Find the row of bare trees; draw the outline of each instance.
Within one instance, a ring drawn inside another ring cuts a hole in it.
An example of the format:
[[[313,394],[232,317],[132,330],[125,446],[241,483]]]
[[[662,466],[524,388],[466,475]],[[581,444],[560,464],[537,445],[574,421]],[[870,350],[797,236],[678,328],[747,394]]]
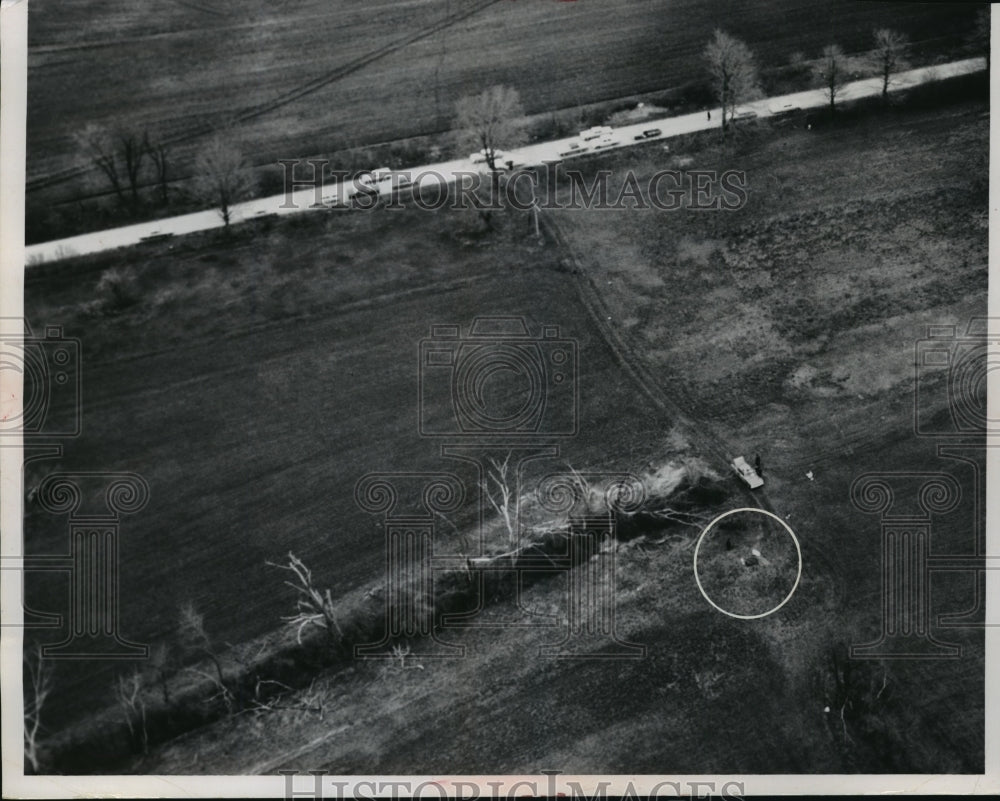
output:
[[[813,67],[814,80],[826,92],[832,112],[844,86],[860,70],[866,69],[875,72],[881,80],[883,102],[887,103],[889,90],[896,75],[908,67],[906,52],[909,44],[905,35],[894,30],[882,28],[873,32],[873,49],[863,58],[848,56],[838,44],[827,45]],[[722,109],[721,128],[725,131],[735,118],[737,105],[757,99],[762,96],[758,69],[754,54],[745,43],[720,30],[716,30],[703,53],[711,79],[713,91]]]
[[[106,181],[119,204],[133,214],[137,212],[141,204],[141,191],[146,183],[147,175],[146,165],[151,165],[161,204],[167,204],[172,163],[166,145],[152,140],[148,131],[141,132],[123,127],[114,130],[92,122],[75,136],[77,147],[98,170]]]
[[[90,125],[76,137],[80,149],[103,176],[120,205],[134,215],[141,206],[142,189],[146,186],[150,170],[160,204],[168,204],[171,181],[176,178],[170,152],[165,143],[152,139],[147,131]],[[492,86],[477,94],[458,99],[454,112],[459,145],[479,149],[488,166],[495,196],[502,169],[499,156],[503,149],[516,147],[526,140],[524,108],[517,90],[506,86]],[[235,127],[228,125],[210,136],[195,154],[193,176],[189,184],[197,200],[217,207],[226,227],[231,223],[233,205],[251,194],[255,183]],[[719,29],[705,47],[704,56],[713,92],[721,108],[721,128],[724,135],[736,117],[738,106],[763,96],[756,57],[746,43]],[[874,31],[872,51],[864,58],[848,56],[837,43],[826,46],[813,67],[814,81],[826,91],[832,113],[844,85],[860,68],[875,72],[881,79],[883,102],[887,102],[889,89],[897,73],[906,68],[907,37],[896,31],[883,28]],[[981,10],[970,38],[971,47],[985,56],[989,67],[989,11]],[[485,208],[480,213],[487,228],[491,228],[491,209]]]
[[[456,122],[460,146],[479,148],[492,174],[499,174],[498,155],[503,149],[519,146],[525,140],[523,104],[516,90],[505,86],[493,86],[476,95],[461,98],[456,104]],[[881,27],[873,32],[873,49],[864,57],[848,56],[838,44],[827,45],[813,67],[814,81],[826,91],[832,111],[843,87],[860,70],[872,71],[881,78],[883,102],[887,102],[889,90],[897,74],[909,66],[906,55],[909,44],[905,34]],[[756,57],[746,43],[721,30],[716,30],[703,53],[714,94],[721,108],[721,127],[724,132],[735,119],[738,105],[760,98],[763,94]],[[989,53],[989,14],[980,13],[972,39],[979,49]]]
[[[182,672],[205,679],[213,689],[204,702],[222,705],[228,714],[247,712],[259,713],[279,709],[322,712],[322,703],[290,707],[280,703],[282,691],[291,689],[279,682],[256,675],[255,656],[227,643],[221,645],[209,633],[203,616],[192,603],[180,606],[175,636],[155,644],[144,666],[116,676],[113,685],[114,698],[137,751],[148,753],[152,740],[150,728],[150,705],[158,695],[158,705],[169,714],[180,700],[170,688]],[[44,658],[41,645],[24,652],[24,754],[27,765],[36,774],[46,765],[44,712],[53,689],[53,662]],[[300,645],[304,630],[312,626],[325,629],[330,647],[338,647],[344,635],[336,616],[331,591],[317,588],[308,567],[293,553],[289,553],[287,564],[269,564],[289,572],[293,579],[285,582],[298,593],[295,614],[282,619],[295,631]],[[252,690],[241,690],[247,683],[247,675],[253,676]],[[228,668],[223,662],[232,660],[238,663]],[[266,685],[280,686],[278,692]]]
[[[171,182],[177,178],[171,152],[165,143],[153,139],[148,132],[125,127],[114,129],[92,123],[77,135],[76,144],[89,162],[97,169],[120,206],[134,217],[143,205],[143,191],[150,182],[155,186],[157,200],[162,206],[169,203]],[[240,138],[231,125],[214,132],[195,153],[194,172],[189,184],[192,194],[201,202],[217,207],[226,227],[231,223],[233,205],[249,196],[254,186],[253,175],[244,156]]]

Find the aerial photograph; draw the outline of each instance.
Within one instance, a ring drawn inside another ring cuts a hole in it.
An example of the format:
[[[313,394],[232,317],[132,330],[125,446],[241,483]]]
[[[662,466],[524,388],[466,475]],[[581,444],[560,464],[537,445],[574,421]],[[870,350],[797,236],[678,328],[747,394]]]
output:
[[[0,368],[24,377],[21,413],[2,420],[0,445],[22,444],[20,532],[4,531],[4,552],[23,585],[23,616],[3,636],[20,638],[24,776],[267,777],[279,778],[325,776],[535,776],[539,795],[552,775],[636,777],[635,795],[651,793],[641,777],[721,775],[710,795],[753,795],[757,776],[987,774],[987,590],[986,462],[999,423],[986,414],[990,338],[1000,327],[988,317],[990,5],[843,0],[31,0],[28,12],[23,318],[3,318]]]

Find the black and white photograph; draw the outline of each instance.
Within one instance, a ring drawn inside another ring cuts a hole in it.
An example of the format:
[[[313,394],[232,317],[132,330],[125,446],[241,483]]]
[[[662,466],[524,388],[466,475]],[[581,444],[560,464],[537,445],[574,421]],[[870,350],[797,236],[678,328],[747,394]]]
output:
[[[6,0],[0,6],[0,301],[3,797],[572,798],[747,797],[793,793],[1000,794],[1000,742],[995,667],[1000,652],[999,411],[1000,306],[990,306],[990,4],[816,0]]]

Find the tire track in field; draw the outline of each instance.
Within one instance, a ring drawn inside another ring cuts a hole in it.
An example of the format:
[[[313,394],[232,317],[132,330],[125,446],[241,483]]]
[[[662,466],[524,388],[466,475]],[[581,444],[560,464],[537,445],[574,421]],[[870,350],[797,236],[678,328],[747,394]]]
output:
[[[686,423],[693,433],[696,447],[725,463],[727,472],[732,472],[729,463],[731,453],[724,439],[715,432],[709,423],[695,412],[698,403],[680,384],[672,384],[669,394],[660,384],[630,347],[606,321],[610,318],[607,307],[592,277],[552,215],[539,212],[540,224],[562,252],[574,276],[582,303],[587,310],[603,340],[612,352],[614,358],[648,398],[661,410]],[[804,566],[807,561],[821,567],[822,573],[830,578],[835,596],[839,598],[844,588],[842,567],[813,539],[799,539]],[[769,512],[780,518],[764,488],[751,490],[736,479],[748,506]]]
[[[218,16],[227,16],[227,12],[208,6],[197,3],[192,0],[172,0],[175,4],[191,10]]]
[[[243,109],[232,117],[233,123],[244,123],[268,114],[318,91],[364,68],[377,61],[392,55],[408,46],[449,28],[502,1],[500,0],[480,0],[480,2],[453,13],[429,25],[419,28],[385,45],[349,61],[299,85],[265,102]],[[91,172],[94,168],[91,164],[66,168],[25,182],[27,192],[50,187]],[[163,140],[163,145],[173,145],[193,140],[212,131],[213,125],[201,124]]]

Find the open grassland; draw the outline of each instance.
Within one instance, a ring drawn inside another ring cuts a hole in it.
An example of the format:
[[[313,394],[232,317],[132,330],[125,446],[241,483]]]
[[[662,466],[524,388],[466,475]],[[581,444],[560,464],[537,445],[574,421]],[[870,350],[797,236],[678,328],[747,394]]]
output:
[[[69,176],[69,197],[80,193],[82,155],[72,136],[89,123],[149,131],[153,140],[172,142],[174,178],[188,174],[192,150],[212,128],[235,120],[249,158],[256,165],[274,164],[275,159],[333,153],[347,147],[446,131],[451,127],[455,98],[501,82],[518,88],[530,115],[603,100],[680,87],[704,77],[701,50],[715,26],[749,41],[765,66],[783,65],[796,50],[812,59],[824,45],[837,40],[849,53],[869,48],[872,27],[895,25],[932,53],[960,46],[973,12],[930,4],[868,3],[839,0],[818,6],[799,0],[772,0],[747,6],[714,0],[626,0],[564,3],[551,0],[318,0],[252,1],[234,5],[216,0],[59,3],[43,0],[32,5],[29,39],[28,180],[32,191]]]
[[[685,161],[691,169],[743,170],[749,185],[748,204],[736,212],[556,211],[559,227],[604,298],[610,324],[630,351],[641,355],[651,380],[736,453],[762,453],[770,503],[816,551],[840,592],[835,613],[841,625],[876,632],[880,605],[878,519],[861,514],[849,501],[851,483],[866,472],[944,471],[955,475],[968,499],[982,480],[956,453],[937,453],[935,439],[914,436],[915,405],[946,429],[949,394],[943,380],[915,393],[916,346],[931,325],[955,325],[962,336],[971,318],[986,315],[988,118],[981,103],[965,103],[929,112],[878,115],[807,130],[800,128],[727,147],[710,140],[668,154],[651,146],[645,160],[621,160],[641,175]],[[983,668],[981,645],[973,645],[941,685],[916,678],[939,667],[892,666],[895,676],[909,676],[904,690],[924,728],[906,747],[926,756],[934,736],[981,760],[981,711]],[[932,548],[938,552],[973,553],[985,510],[969,501],[959,513],[936,523]],[[974,605],[974,583],[969,575],[935,581],[937,610],[957,612]],[[973,721],[974,736],[962,734],[962,720]],[[976,701],[954,711],[963,692]],[[954,402],[975,405],[984,399],[967,397]]]
[[[700,457],[721,474],[726,468],[715,444],[764,459],[766,488],[755,496],[791,524],[803,547],[803,576],[795,595],[778,613],[752,623],[712,611],[697,589],[691,565],[698,527],[633,538],[617,547],[618,635],[649,650],[644,660],[551,660],[536,649],[559,639],[559,629],[517,628],[447,632],[444,639],[467,646],[466,658],[448,662],[425,659],[417,642],[410,658],[319,673],[309,688],[282,701],[287,710],[229,718],[155,749],[130,769],[169,773],[311,770],[351,773],[636,772],[971,772],[983,769],[983,658],[981,630],[952,628],[938,637],[964,646],[961,660],[847,663],[846,645],[874,640],[880,628],[879,523],[850,504],[851,481],[867,472],[929,470],[952,474],[964,491],[958,508],[934,520],[933,550],[966,554],[975,548],[977,478],[968,462],[937,455],[934,442],[913,436],[913,347],[929,324],[958,324],[985,311],[987,121],[982,103],[966,102],[923,112],[899,111],[820,128],[760,131],[729,148],[708,140],[607,156],[596,163],[646,174],[690,157],[690,168],[745,170],[750,188],[747,206],[734,213],[572,210],[550,212],[571,252],[527,243],[514,219],[500,235],[483,237],[474,218],[412,211],[317,215],[242,233],[235,243],[197,237],[29,272],[26,307],[36,325],[60,323],[84,341],[86,431],[57,466],[142,472],[154,491],[150,507],[123,527],[123,629],[137,640],[169,639],[178,602],[193,599],[218,640],[241,641],[272,629],[292,599],[265,561],[295,549],[338,598],[378,581],[384,562],[382,533],[353,504],[353,481],[371,470],[440,470],[435,444],[416,437],[416,342],[436,322],[465,322],[477,314],[523,314],[534,324],[555,323],[580,343],[581,433],[562,454],[575,467],[607,472]],[[701,550],[699,577],[718,601],[749,613],[787,589],[792,552],[779,530],[756,523],[723,528]],[[565,579],[551,578],[524,587],[520,612],[506,595],[493,599],[484,616],[565,615]],[[113,669],[56,676],[67,721],[107,701]],[[973,580],[960,572],[934,579],[934,614],[972,607]],[[39,553],[56,549],[64,530],[35,511],[26,524]],[[611,355],[602,327],[640,362],[651,383],[640,387]],[[585,278],[598,287],[605,312],[599,329],[581,307],[574,283]],[[95,288],[113,269],[136,298],[126,305]],[[749,504],[731,477],[729,496],[701,514]],[[748,573],[743,561],[756,546],[774,573]],[[683,411],[674,419],[646,400],[648,389]],[[35,607],[53,590],[37,580]],[[897,493],[901,506],[914,503],[913,488]],[[941,393],[928,401],[939,412],[947,401]]]

